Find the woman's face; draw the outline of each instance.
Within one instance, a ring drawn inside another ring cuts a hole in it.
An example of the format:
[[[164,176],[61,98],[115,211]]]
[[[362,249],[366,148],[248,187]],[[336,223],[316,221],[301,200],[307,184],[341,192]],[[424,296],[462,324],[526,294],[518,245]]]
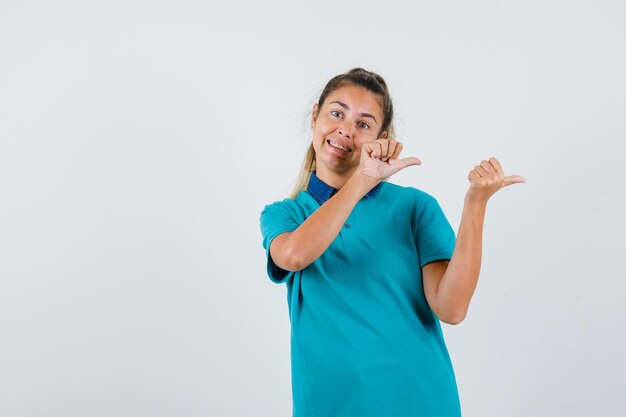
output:
[[[361,149],[364,144],[376,140],[382,121],[382,109],[375,95],[362,87],[349,84],[337,89],[327,96],[321,108],[316,103],[313,108],[312,122],[313,136],[313,144],[316,155],[316,170],[325,169],[338,173],[342,173],[352,170],[359,165]],[[348,149],[348,151],[336,148],[330,142]],[[386,131],[381,137],[386,137]]]

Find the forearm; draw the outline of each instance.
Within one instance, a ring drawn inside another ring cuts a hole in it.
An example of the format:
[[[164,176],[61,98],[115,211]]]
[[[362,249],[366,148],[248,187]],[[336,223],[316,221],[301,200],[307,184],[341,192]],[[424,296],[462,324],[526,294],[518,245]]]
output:
[[[338,235],[345,222],[356,205],[366,193],[378,183],[363,177],[355,173],[342,188],[304,221],[289,237],[288,245],[292,254],[298,261],[299,269],[303,269],[322,255]]]
[[[481,266],[482,248],[482,237],[486,206],[486,202],[482,203],[472,202],[466,199],[454,251],[447,268],[440,282],[437,293],[438,304],[448,317],[456,317],[455,321],[462,321],[467,313],[471,298],[476,288]]]

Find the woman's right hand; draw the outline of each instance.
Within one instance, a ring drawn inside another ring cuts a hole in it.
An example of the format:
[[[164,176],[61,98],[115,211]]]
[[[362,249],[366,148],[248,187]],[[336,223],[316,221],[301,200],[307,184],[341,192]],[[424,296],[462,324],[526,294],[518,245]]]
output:
[[[411,165],[420,165],[422,161],[415,157],[409,157],[402,159],[397,159],[403,147],[402,143],[392,139],[379,138],[362,146],[361,151],[360,163],[358,169],[361,174],[378,181],[383,181],[399,171]]]

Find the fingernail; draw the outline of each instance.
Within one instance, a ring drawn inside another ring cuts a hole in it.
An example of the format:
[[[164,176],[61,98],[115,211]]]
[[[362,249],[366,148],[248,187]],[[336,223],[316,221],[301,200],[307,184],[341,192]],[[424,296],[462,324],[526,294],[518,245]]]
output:
[[[394,163],[395,165],[396,159],[390,159],[389,162],[389,164],[393,165]]]

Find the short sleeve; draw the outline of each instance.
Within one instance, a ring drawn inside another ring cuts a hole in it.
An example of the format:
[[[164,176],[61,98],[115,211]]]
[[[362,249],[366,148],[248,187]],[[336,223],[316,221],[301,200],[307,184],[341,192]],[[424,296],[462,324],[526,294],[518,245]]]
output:
[[[275,237],[284,232],[291,232],[297,229],[299,225],[282,202],[277,202],[265,206],[260,217],[260,224],[263,241],[263,246],[266,250],[267,264],[267,273],[270,279],[276,283],[282,283],[288,280],[293,276],[294,272],[285,270],[276,265],[270,255],[270,246]]]
[[[456,243],[456,237],[454,231],[446,217],[437,200],[430,195],[421,206],[418,218],[415,234],[415,241],[420,261],[420,268],[430,262],[438,260],[447,260],[451,259]]]

